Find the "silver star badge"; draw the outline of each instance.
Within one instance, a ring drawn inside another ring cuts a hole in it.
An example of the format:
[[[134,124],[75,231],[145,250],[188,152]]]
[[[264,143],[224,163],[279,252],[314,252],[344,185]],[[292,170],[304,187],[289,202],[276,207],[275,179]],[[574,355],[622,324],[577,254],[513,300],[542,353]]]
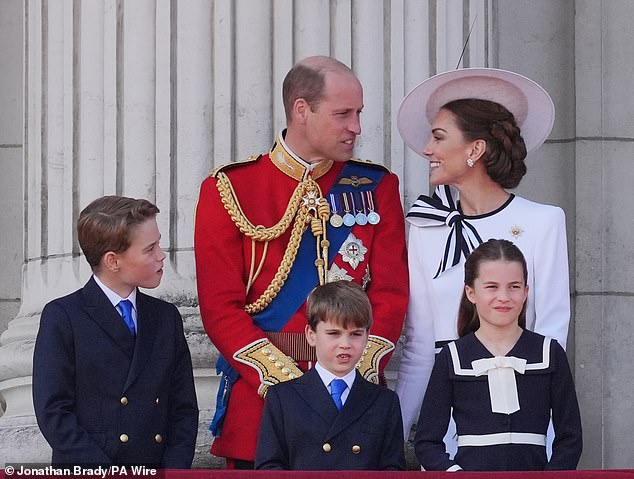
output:
[[[363,244],[361,240],[357,239],[351,232],[346,240],[339,250],[338,253],[342,255],[343,261],[348,263],[355,269],[358,267],[359,263],[364,261],[365,257],[364,255],[368,250]]]
[[[347,272],[344,268],[341,268],[335,264],[332,264],[328,272],[328,283],[345,280],[348,281],[352,281],[353,279]]]

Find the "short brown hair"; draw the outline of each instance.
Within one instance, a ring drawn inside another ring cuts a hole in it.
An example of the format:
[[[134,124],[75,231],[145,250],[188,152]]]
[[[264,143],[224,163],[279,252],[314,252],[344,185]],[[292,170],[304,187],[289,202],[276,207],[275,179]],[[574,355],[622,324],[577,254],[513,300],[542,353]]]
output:
[[[93,201],[81,211],[77,224],[78,241],[85,256],[93,271],[97,269],[103,256],[110,251],[121,253],[127,250],[131,243],[131,230],[137,225],[156,216],[159,211],[158,207],[144,199],[137,199],[120,196],[104,196]]]
[[[368,297],[361,287],[355,283],[345,280],[341,280],[318,286],[310,293],[307,303],[307,311],[308,325],[315,332],[318,324],[329,320],[337,323],[345,328],[355,327],[369,330],[373,322],[371,305]]]
[[[295,64],[287,74],[283,82],[282,93],[283,101],[287,122],[291,122],[291,113],[296,100],[302,98],[309,104],[312,111],[316,111],[320,102],[324,95],[325,81],[325,74],[328,72],[334,72],[354,74],[350,68],[341,62],[333,58],[325,56],[313,56],[304,59]]]
[[[525,161],[527,153],[526,146],[514,116],[507,108],[500,104],[492,101],[479,99],[459,99],[449,102],[441,108],[453,113],[458,127],[467,141],[482,139],[486,142],[486,151],[482,158],[488,175],[494,181],[504,188],[516,188],[527,171]]]

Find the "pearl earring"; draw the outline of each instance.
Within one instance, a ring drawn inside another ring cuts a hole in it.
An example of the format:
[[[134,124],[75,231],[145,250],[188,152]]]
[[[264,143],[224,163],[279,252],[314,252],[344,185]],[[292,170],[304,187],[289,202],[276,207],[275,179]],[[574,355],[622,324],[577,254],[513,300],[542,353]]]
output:
[[[467,158],[466,162],[469,168],[473,168],[474,166],[474,162],[471,158]]]

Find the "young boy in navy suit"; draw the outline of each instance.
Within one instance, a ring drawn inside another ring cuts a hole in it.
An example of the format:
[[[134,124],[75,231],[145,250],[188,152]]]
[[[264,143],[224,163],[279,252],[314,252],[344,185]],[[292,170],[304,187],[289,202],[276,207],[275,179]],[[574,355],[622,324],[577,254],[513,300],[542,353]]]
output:
[[[51,447],[53,465],[143,465],[160,468],[190,468],[192,463],[198,426],[198,409],[194,386],[190,353],[184,336],[181,316],[174,305],[142,293],[137,288],[156,288],[161,280],[165,255],[159,245],[160,235],[156,221],[157,207],[148,201],[117,196],[105,196],[94,201],[81,212],[77,225],[79,244],[94,273],[83,288],[67,296],[53,300],[43,308],[34,354],[33,375],[33,398],[38,425]]]
[[[371,307],[367,296],[358,284],[347,281],[338,281],[316,287],[308,297],[306,336],[309,344],[316,348],[317,364],[299,378],[274,385],[268,389],[258,438],[255,463],[256,469],[314,470],[322,469],[397,470],[405,469],[404,446],[400,405],[397,395],[393,391],[366,381],[355,368],[368,344],[368,332],[372,323]]]

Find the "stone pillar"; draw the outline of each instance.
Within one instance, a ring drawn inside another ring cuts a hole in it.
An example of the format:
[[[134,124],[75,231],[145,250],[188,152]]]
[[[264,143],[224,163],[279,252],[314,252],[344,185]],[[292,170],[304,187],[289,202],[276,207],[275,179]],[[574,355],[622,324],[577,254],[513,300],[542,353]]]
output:
[[[23,300],[19,313],[0,338],[0,391],[6,403],[6,410],[0,421],[1,462],[48,462],[47,447],[35,423],[31,398],[31,359],[33,345],[38,325],[37,318],[32,314],[33,306],[24,287],[21,292]],[[39,135],[39,147],[33,146],[29,153],[36,159],[42,158],[41,145],[46,134],[38,129],[44,117],[48,117],[48,111],[41,109],[41,102],[24,102],[25,107],[36,119],[29,129],[25,131],[24,145]],[[48,31],[42,24],[42,8],[34,8],[34,2],[24,2],[24,13],[30,12],[31,23],[40,27],[34,31],[25,27],[25,45],[42,42],[43,38],[48,38]],[[25,214],[25,233],[29,231],[32,235],[25,239],[25,248],[39,251],[42,237],[45,233],[41,229],[35,227],[42,215],[40,207],[36,215],[30,208]],[[36,76],[40,78],[40,82],[45,80],[42,66],[44,55],[37,57],[30,57],[25,75],[24,94],[32,93],[35,98],[39,96],[35,89],[37,82],[29,80]],[[28,289],[40,289],[42,277],[48,273],[48,268],[39,275],[33,275],[32,264],[26,260],[28,253],[24,252],[25,264],[22,272],[23,286],[28,284]],[[41,163],[36,160],[26,168],[27,177],[25,184],[27,188],[32,186],[32,174],[35,170],[42,171]],[[40,198],[33,196],[33,203],[38,204]],[[56,36],[54,30],[50,36]]]
[[[0,242],[0,269],[3,273],[0,277],[0,332],[6,329],[9,321],[16,316],[20,305],[20,280],[21,276],[23,216],[22,209],[23,197],[22,193],[23,175],[22,161],[23,131],[22,127],[23,111],[22,58],[23,33],[22,2],[0,2],[0,63],[3,67],[0,77],[0,161],[0,219],[2,238]],[[4,410],[3,402],[0,397],[0,416]]]
[[[585,468],[633,468],[631,439],[634,422],[631,405],[634,394],[634,372],[630,365],[634,354],[634,331],[631,325],[634,306],[634,247],[632,240],[632,223],[629,207],[634,200],[632,159],[634,155],[634,101],[629,93],[634,72],[629,56],[634,40],[634,34],[627,24],[634,15],[634,4],[626,0],[603,2],[580,0],[575,2],[575,39],[574,62],[576,101],[576,156],[575,187],[577,210],[576,260],[577,264],[576,320],[576,379],[584,430],[584,454],[580,465]]]

